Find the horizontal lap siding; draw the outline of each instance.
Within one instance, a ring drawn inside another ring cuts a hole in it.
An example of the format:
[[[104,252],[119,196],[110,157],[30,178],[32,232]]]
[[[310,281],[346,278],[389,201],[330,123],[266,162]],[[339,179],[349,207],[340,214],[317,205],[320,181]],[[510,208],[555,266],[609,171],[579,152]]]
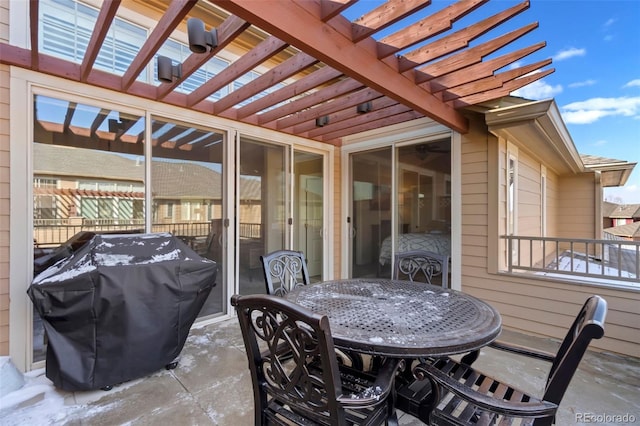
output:
[[[590,295],[597,294],[607,299],[609,309],[607,318],[605,337],[592,343],[591,348],[640,357],[640,293],[580,284],[529,278],[501,273],[489,274],[487,265],[499,253],[488,253],[489,241],[496,235],[488,235],[488,224],[497,222],[500,232],[504,233],[504,190],[504,170],[500,170],[497,175],[498,182],[489,182],[489,167],[498,165],[497,159],[490,159],[487,143],[500,145],[494,136],[479,135],[478,122],[472,121],[471,131],[462,137],[462,275],[463,291],[487,301],[501,313],[505,328],[518,330],[529,334],[559,339],[563,337],[584,302]],[[575,206],[581,206],[593,212],[593,182],[583,176],[576,178],[559,176],[547,168],[547,236],[562,236],[559,231],[569,228],[580,235],[585,235],[585,227],[578,223],[593,221],[593,213],[578,213],[578,218],[567,216],[569,212],[575,212]],[[525,221],[527,227],[540,233],[540,197],[534,194],[540,187],[540,164],[527,157],[518,160],[525,161],[525,168],[519,163],[519,174],[525,173],[525,180],[520,182],[519,189],[527,194],[520,194],[536,214],[526,215],[522,211],[519,219]],[[497,198],[498,208],[489,205],[488,191],[500,191]],[[504,155],[505,146],[499,146],[494,150]],[[576,194],[569,195],[572,186],[576,186]],[[504,167],[504,160],[499,164]]]
[[[559,183],[558,205],[559,225],[558,236],[572,238],[600,238],[600,235],[595,235],[596,223],[594,197],[594,177],[590,175],[561,177]]]
[[[9,355],[9,262],[10,197],[9,195],[10,175],[9,108],[9,67],[5,65],[0,65],[0,356]],[[9,9],[10,3],[3,0],[0,4],[0,41],[9,42]]]
[[[9,119],[9,67],[2,65],[0,69],[0,356],[9,355],[9,252],[10,228],[10,162]],[[3,8],[0,13],[4,18],[9,12]],[[5,34],[6,26],[3,22],[1,34]]]

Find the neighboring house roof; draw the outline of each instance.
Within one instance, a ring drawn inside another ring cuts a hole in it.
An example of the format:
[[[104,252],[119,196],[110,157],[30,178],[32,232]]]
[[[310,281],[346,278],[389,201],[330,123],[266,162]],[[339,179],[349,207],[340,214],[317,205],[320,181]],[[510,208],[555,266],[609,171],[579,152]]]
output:
[[[197,164],[180,162],[178,163],[163,161],[154,161],[152,169],[152,191],[155,197],[168,198],[195,198],[218,199],[222,198],[221,189],[221,174],[207,167]]]
[[[640,218],[640,204],[618,204],[605,202],[609,211],[603,211],[603,216],[606,217],[620,219],[631,219]]]
[[[617,209],[619,205],[615,203],[607,202],[609,201],[604,201],[602,207],[602,214],[604,218],[609,218],[612,213]]]
[[[48,144],[34,143],[33,167],[34,175],[45,175],[71,177],[78,179],[87,178],[93,179],[144,182],[144,162],[115,153],[97,150],[84,149]]]
[[[133,156],[128,157],[123,154],[94,150],[89,150],[63,146],[35,143],[34,148],[34,176],[58,176],[62,178],[144,182],[144,162]],[[222,199],[221,174],[213,169],[197,163],[164,161],[154,160],[152,170],[152,191],[155,198],[188,199],[198,198],[207,199]],[[261,196],[261,179],[249,177],[241,177],[240,196],[242,200],[259,200]]]
[[[607,228],[602,231],[617,236],[623,237],[640,238],[640,222],[636,222],[628,224]]]

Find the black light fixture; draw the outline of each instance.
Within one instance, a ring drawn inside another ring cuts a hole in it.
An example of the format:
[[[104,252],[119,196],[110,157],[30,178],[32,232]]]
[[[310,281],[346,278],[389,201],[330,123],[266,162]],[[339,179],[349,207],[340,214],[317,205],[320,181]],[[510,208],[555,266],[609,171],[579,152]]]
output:
[[[358,106],[357,104],[357,113],[362,114],[369,112],[372,110],[372,102],[369,101],[369,102],[359,104]]]
[[[177,78],[181,78],[182,74],[181,64],[180,63],[173,65],[171,58],[159,55],[157,58],[157,69],[158,79],[163,82],[171,83],[174,77]]]
[[[210,31],[207,32],[203,21],[196,18],[189,18],[187,22],[188,37],[190,50],[195,53],[204,53],[207,51],[207,47],[214,49],[218,44],[217,30],[214,28]]]
[[[328,124],[329,122],[329,116],[325,115],[326,116],[317,117],[315,123],[317,127],[322,127]]]

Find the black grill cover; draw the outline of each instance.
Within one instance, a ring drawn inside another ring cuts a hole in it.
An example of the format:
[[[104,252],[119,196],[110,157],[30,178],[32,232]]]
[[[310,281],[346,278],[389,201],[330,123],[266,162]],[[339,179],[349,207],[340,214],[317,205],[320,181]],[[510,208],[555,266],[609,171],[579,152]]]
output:
[[[59,388],[70,391],[98,389],[147,375],[173,362],[181,352],[191,327],[215,283],[217,267],[215,262],[202,258],[181,241],[167,233],[157,234],[95,235],[90,241],[67,258],[50,267],[34,278],[27,292],[42,320],[48,337],[46,364],[46,376]]]

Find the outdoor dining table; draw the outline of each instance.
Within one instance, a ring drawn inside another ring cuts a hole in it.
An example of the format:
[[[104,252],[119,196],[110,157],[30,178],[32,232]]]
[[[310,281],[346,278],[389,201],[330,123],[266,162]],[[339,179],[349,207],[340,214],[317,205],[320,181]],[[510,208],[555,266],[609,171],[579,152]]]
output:
[[[296,288],[284,296],[289,300],[314,312],[328,315],[334,343],[337,347],[373,355],[393,357],[440,357],[477,350],[487,345],[497,338],[501,330],[501,318],[499,313],[486,302],[465,293],[432,285],[407,281],[384,279],[348,279],[321,282]]]

